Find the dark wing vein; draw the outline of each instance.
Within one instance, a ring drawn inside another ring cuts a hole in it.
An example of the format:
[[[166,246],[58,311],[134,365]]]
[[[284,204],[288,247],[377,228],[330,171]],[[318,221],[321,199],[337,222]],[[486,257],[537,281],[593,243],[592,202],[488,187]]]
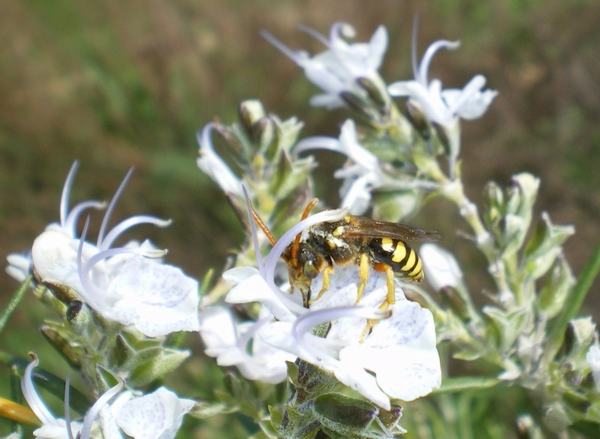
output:
[[[365,217],[354,217],[356,222],[347,227],[345,234],[348,237],[359,237],[386,238],[411,241],[436,241],[440,239],[439,235],[436,231],[423,229],[397,223],[378,221]]]

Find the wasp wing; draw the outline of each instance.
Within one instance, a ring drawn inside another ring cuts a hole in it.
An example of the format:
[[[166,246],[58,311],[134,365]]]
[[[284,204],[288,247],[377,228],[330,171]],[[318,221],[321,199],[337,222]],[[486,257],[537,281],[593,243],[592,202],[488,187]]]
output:
[[[418,228],[399,223],[394,223],[374,220],[370,218],[355,216],[345,230],[344,236],[349,237],[387,238],[410,241],[436,241],[440,239],[439,234],[435,231]]]

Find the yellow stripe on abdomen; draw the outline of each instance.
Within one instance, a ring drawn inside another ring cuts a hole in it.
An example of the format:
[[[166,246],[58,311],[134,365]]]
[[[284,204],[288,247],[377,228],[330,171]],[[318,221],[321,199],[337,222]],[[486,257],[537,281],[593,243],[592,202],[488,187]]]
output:
[[[417,258],[417,261],[413,269],[409,272],[407,272],[407,275],[410,277],[422,277],[422,263],[420,258]],[[417,276],[420,274],[421,274],[421,276]]]
[[[395,248],[393,239],[388,238],[381,238],[381,249],[385,252],[392,254],[394,253],[394,248]]]
[[[391,260],[396,263],[400,263],[406,258],[407,254],[407,247],[402,242],[398,242],[393,252],[393,254]]]

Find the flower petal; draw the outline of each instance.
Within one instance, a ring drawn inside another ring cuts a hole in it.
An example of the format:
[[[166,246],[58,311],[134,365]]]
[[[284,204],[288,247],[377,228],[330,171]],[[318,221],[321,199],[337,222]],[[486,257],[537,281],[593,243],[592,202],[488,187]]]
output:
[[[119,426],[126,434],[135,439],[170,439],[174,438],[181,425],[184,415],[192,409],[195,404],[193,400],[180,398],[174,393],[162,387],[152,393],[127,401],[116,415],[116,421]]]
[[[446,250],[435,244],[427,243],[421,246],[420,251],[420,255],[423,262],[427,280],[432,287],[438,291],[445,287],[457,287],[462,281],[463,274],[456,260],[452,254]]]
[[[197,331],[199,327],[197,314],[199,303],[198,285],[197,281],[185,275],[180,268],[165,264],[161,264],[136,254],[127,261],[120,272],[113,280],[108,289],[109,296],[119,298],[110,308],[105,310],[106,314],[113,320],[123,324],[132,324],[144,334],[150,337],[156,337],[179,331]]]

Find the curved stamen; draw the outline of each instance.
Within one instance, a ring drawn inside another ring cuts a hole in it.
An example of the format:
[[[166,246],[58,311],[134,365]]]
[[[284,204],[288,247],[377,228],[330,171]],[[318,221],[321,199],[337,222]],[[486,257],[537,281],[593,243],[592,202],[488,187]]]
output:
[[[328,222],[340,220],[347,214],[347,209],[337,209],[320,212],[301,221],[288,230],[276,243],[267,257],[265,261],[265,280],[270,283],[274,283],[275,268],[277,262],[285,250],[285,249],[293,240],[297,234],[301,233],[305,230],[314,225],[323,222]]]
[[[296,236],[313,225],[323,222],[332,221],[336,221],[344,217],[347,213],[347,209],[340,209],[324,211],[303,220],[288,230],[277,242],[271,250],[265,261],[264,265],[265,271],[261,274],[267,283],[287,309],[296,315],[300,315],[309,311],[307,309],[291,300],[289,294],[285,294],[275,283],[275,272],[277,263],[286,247],[294,240]]]
[[[321,136],[313,136],[315,137],[310,137],[299,142],[296,145],[293,149],[293,152],[296,156],[300,153],[309,150],[316,149],[320,149],[329,150],[342,153],[341,149],[339,145],[339,140],[335,138],[331,137]]]
[[[100,230],[98,236],[97,245],[99,248],[104,238],[104,234],[106,230],[110,217],[113,211],[115,206],[131,176],[134,170],[133,166],[129,170],[117,190],[115,194],[111,200],[101,224]]]
[[[305,25],[301,24],[297,26],[297,29],[308,34],[319,41],[320,42],[325,46],[328,48],[332,48],[330,46],[330,41],[328,41],[325,37],[325,36],[313,29]],[[332,25],[332,29],[333,31],[333,27]]]
[[[418,15],[415,15],[413,21],[412,35],[411,48],[411,61],[413,73],[413,76],[416,80],[418,77],[418,61],[417,57],[418,49]]]
[[[88,216],[85,221],[78,247],[77,256],[77,269],[80,280],[85,291],[93,292],[95,287],[86,272],[86,276],[84,273],[82,263],[82,259],[83,247],[87,233],[88,227],[89,227],[90,217]],[[91,294],[87,299],[88,305],[95,308],[96,304],[92,300]],[[94,291],[102,293],[102,292],[99,288]]]
[[[460,45],[460,41],[437,40],[428,47],[424,55],[418,68],[418,74],[415,78],[419,83],[425,87],[427,87],[428,81],[427,74],[428,76],[428,70],[433,57],[438,50],[445,48],[449,50],[453,50],[457,49]]]
[[[60,222],[62,227],[70,232],[70,236],[76,238],[76,228],[77,222],[81,213],[87,209],[94,208],[92,209],[101,210],[105,208],[107,204],[106,202],[94,200],[91,200],[79,203],[68,214],[64,223]]]
[[[149,248],[138,247],[134,248],[117,248],[105,250],[94,255],[88,259],[83,267],[84,274],[88,273],[93,267],[96,264],[100,261],[120,254],[127,254],[127,253],[140,255],[147,258],[156,259],[165,256],[169,251],[165,249],[155,249]]]
[[[89,305],[93,307],[97,306],[93,300],[93,295],[103,295],[105,292],[94,284],[91,278],[90,273],[94,266],[100,261],[112,256],[126,253],[137,254],[151,258],[160,258],[166,254],[168,250],[163,250],[143,248],[120,248],[104,250],[95,254],[88,259],[84,265],[82,262],[83,247],[89,224],[90,219],[88,215],[85,222],[78,248],[77,257],[77,268],[79,277],[83,287],[86,292],[90,293],[86,299]]]
[[[346,22],[334,22],[330,30],[330,41],[332,42],[338,39],[341,39],[342,34],[346,38],[355,38],[356,34],[355,28],[350,24]]]
[[[38,357],[34,353],[30,352],[29,355],[31,356],[32,360],[25,369],[21,382],[22,392],[25,399],[31,409],[44,425],[55,425],[59,426],[61,425],[48,409],[39,396],[36,391],[33,382],[33,370],[39,363]]]
[[[271,34],[265,30],[261,30],[260,35],[272,45],[286,56],[296,63],[296,64],[301,65],[304,60],[306,60],[306,56],[304,56],[299,53],[292,50],[285,45]]]
[[[79,161],[75,160],[72,165],[70,169],[64,184],[63,189],[61,196],[60,206],[59,210],[60,218],[60,224],[64,228],[68,217],[68,208],[70,193],[77,170],[79,166]]]
[[[90,437],[92,426],[95,419],[101,410],[108,402],[111,399],[116,395],[122,390],[124,386],[124,382],[121,378],[117,378],[119,381],[115,386],[108,390],[97,400],[86,414],[80,435],[80,439],[89,439]]]
[[[159,258],[164,256],[167,252],[167,250],[152,249],[140,248],[118,248],[105,250],[90,257],[82,267],[81,255],[78,251],[78,273],[83,286],[86,292],[91,293],[88,299],[91,300],[92,295],[104,295],[106,292],[94,284],[91,278],[90,273],[95,265],[99,262],[110,257],[120,254],[136,254],[150,258]],[[80,244],[80,248],[82,248],[82,244]]]
[[[168,226],[173,222],[170,220],[164,220],[153,216],[145,215],[136,215],[125,220],[120,223],[111,230],[102,241],[98,243],[98,247],[99,251],[107,250],[112,244],[123,232],[132,227],[141,224],[152,224],[158,227],[163,228]]]

